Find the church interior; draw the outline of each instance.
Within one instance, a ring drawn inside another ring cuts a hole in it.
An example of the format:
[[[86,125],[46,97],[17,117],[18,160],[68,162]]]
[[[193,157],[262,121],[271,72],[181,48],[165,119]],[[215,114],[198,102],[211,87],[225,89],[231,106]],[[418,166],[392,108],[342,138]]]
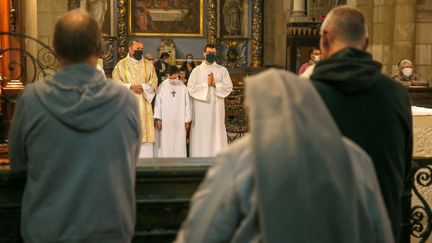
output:
[[[232,90],[224,102],[226,131],[228,146],[246,135],[249,130],[248,112],[245,108],[245,85],[250,77],[271,68],[282,69],[298,74],[303,64],[313,62],[311,58],[312,49],[320,49],[320,30],[327,15],[335,7],[346,5],[357,8],[364,13],[370,43],[365,51],[371,54],[374,60],[382,64],[381,73],[394,79],[415,75],[415,80],[398,80],[408,92],[412,106],[413,136],[413,152],[410,176],[404,196],[412,209],[402,220],[404,242],[432,242],[432,101],[432,0],[241,0],[1,0],[0,5],[0,160],[0,242],[22,242],[20,231],[22,194],[26,184],[25,175],[12,173],[10,169],[8,136],[13,120],[15,106],[26,85],[51,77],[62,68],[52,45],[56,20],[68,11],[80,9],[88,12],[98,23],[103,36],[102,51],[98,62],[108,79],[112,78],[117,63],[129,55],[131,41],[137,40],[143,43],[143,56],[149,61],[159,61],[164,53],[168,53],[167,65],[180,67],[191,59],[196,66],[206,61],[203,51],[207,43],[214,44],[217,50],[216,62],[227,69],[232,82]],[[181,158],[140,158],[136,164],[136,224],[133,242],[172,242],[189,210],[191,198],[213,163],[213,157],[191,157]],[[407,64],[412,71],[408,76],[404,73]]]

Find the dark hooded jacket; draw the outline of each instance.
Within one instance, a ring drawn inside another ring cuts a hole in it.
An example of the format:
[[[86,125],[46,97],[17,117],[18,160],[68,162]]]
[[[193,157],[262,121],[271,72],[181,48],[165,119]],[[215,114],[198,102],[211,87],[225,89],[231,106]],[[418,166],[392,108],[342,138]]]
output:
[[[372,60],[372,56],[368,53],[357,49],[347,48],[339,51],[326,60],[319,62],[310,78],[323,99],[343,135],[351,139],[363,148],[371,157],[379,180],[380,186],[392,225],[394,235],[396,240],[400,237],[402,213],[407,214],[410,205],[403,205],[402,199],[404,188],[409,179],[409,172],[412,154],[412,120],[409,96],[407,90],[400,85],[381,73],[381,64]]]
[[[26,171],[27,179],[23,197],[21,233],[25,242],[129,242],[134,234],[135,214],[135,163],[139,152],[140,140],[139,121],[136,102],[131,92],[122,86],[105,79],[99,71],[89,66],[80,64],[66,66],[50,79],[28,84],[18,102],[15,112],[10,137],[10,156],[12,171]]]

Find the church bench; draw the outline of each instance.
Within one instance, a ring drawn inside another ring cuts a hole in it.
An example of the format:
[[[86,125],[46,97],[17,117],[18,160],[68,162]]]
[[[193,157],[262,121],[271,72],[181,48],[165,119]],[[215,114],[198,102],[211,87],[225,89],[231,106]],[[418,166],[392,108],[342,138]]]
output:
[[[177,232],[189,209],[189,201],[194,191],[196,190],[212,160],[208,158],[191,158],[189,159],[163,159],[141,160],[137,162],[136,185],[136,203],[137,207],[136,232],[133,242],[156,242],[160,243],[173,241]],[[21,242],[19,230],[20,220],[20,208],[22,193],[24,188],[25,180],[23,175],[12,175],[7,167],[0,167],[0,243],[6,243]]]

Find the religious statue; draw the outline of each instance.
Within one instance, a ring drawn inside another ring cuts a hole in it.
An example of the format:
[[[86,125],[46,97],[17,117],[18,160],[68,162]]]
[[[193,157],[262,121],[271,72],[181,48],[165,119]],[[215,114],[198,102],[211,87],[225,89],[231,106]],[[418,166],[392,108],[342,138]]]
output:
[[[227,0],[224,5],[223,8],[223,17],[225,29],[227,33],[227,35],[231,36],[235,36],[240,35],[241,31],[241,23],[243,10],[239,1],[240,0]]]
[[[160,54],[164,53],[165,52],[169,54],[170,56],[168,59],[168,63],[171,65],[176,65],[176,45],[172,39],[162,39],[159,46],[158,50]]]
[[[102,28],[107,10],[108,8],[108,1],[106,0],[84,0],[84,5],[86,1],[86,9],[89,13],[96,21],[101,30]]]

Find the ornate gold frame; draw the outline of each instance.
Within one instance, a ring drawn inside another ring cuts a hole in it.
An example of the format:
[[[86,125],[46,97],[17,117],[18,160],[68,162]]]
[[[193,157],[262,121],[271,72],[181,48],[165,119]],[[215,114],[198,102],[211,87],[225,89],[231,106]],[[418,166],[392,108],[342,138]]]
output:
[[[262,66],[263,52],[262,54],[263,46],[263,0],[252,0],[252,25],[251,54],[251,67],[258,67]],[[118,58],[120,59],[125,57],[128,51],[127,45],[128,31],[129,25],[127,17],[128,13],[128,2],[131,0],[117,0],[117,32],[118,40],[117,48]],[[207,30],[207,43],[217,43],[217,0],[207,0],[207,8],[206,6],[207,20],[206,28]],[[76,8],[79,4],[79,0],[68,0],[69,9]],[[200,16],[200,32],[203,32],[204,24],[203,16]],[[204,8],[204,1],[200,1],[202,11],[201,14],[203,14]],[[180,36],[178,35],[168,35],[171,36]],[[149,36],[156,36],[156,35],[146,35]],[[204,33],[200,36],[203,37]],[[162,36],[164,35],[157,35]]]
[[[200,24],[199,33],[188,34],[184,33],[150,33],[132,32],[132,18],[130,18],[130,14],[132,11],[132,6],[131,1],[133,0],[128,0],[128,35],[131,36],[152,36],[173,37],[203,37],[204,35],[203,24],[204,26],[204,0],[200,0],[200,15],[199,20]]]

